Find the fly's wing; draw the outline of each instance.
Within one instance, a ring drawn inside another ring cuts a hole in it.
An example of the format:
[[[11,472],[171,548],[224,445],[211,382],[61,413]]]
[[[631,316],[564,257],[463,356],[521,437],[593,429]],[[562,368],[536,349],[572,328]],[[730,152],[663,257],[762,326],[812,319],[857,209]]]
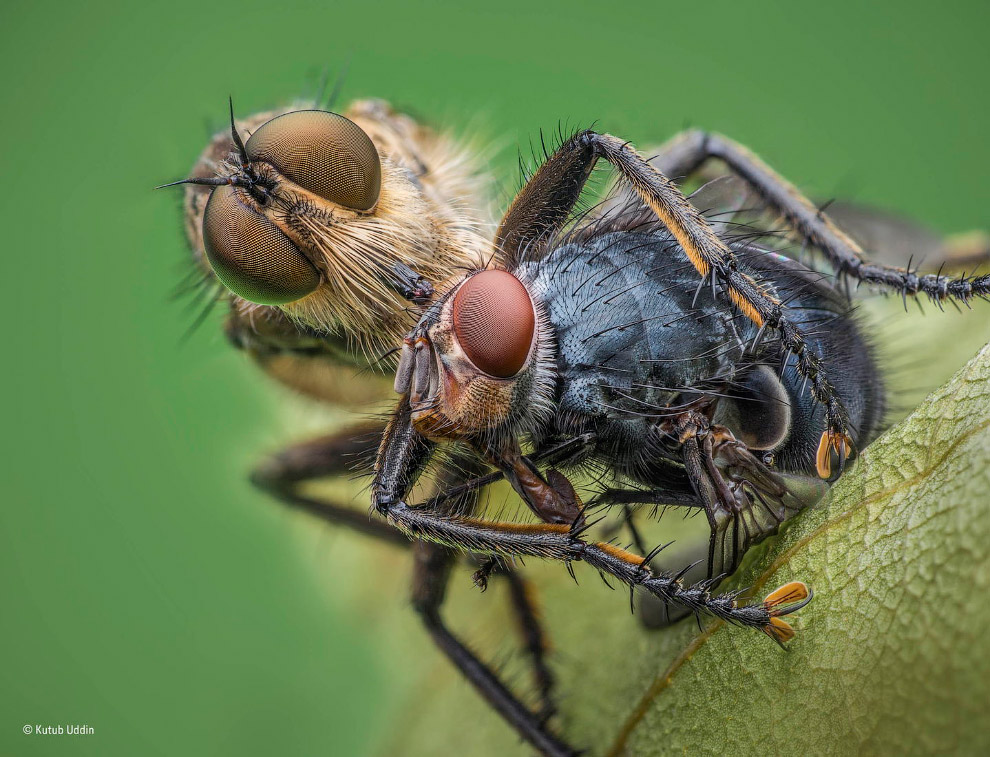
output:
[[[703,214],[719,237],[728,242],[736,241],[738,237],[743,236],[750,240],[756,234],[761,236],[768,232],[772,224],[767,216],[766,205],[756,192],[743,180],[733,175],[725,175],[714,179],[706,183],[688,197],[693,206]]]
[[[901,267],[921,267],[924,271],[974,269],[990,262],[990,233],[980,230],[944,237],[921,224],[894,213],[851,201],[842,200],[821,204],[830,218],[861,245],[870,259],[879,263]],[[690,178],[711,179],[688,197],[693,205],[703,213],[726,242],[742,241],[753,242],[794,258],[803,258],[801,247],[795,244],[785,222],[769,210],[759,196],[743,179],[732,173],[712,177],[709,163]],[[616,180],[606,198],[597,206],[594,217],[600,221],[600,231],[633,230],[657,221],[627,183]]]
[[[852,202],[836,201],[827,206],[826,212],[836,224],[869,251],[875,261],[887,264],[902,265],[909,259],[913,258],[915,262],[926,261],[936,257],[942,245],[942,240],[937,234],[920,224],[891,213]]]
[[[837,201],[821,205],[833,222],[860,244],[871,261],[893,266],[934,271],[943,268],[947,270],[974,269],[990,261],[990,233],[977,231],[943,237],[921,224],[892,212],[849,201]],[[754,242],[794,258],[801,257],[783,220],[774,215],[755,191],[742,178],[729,174],[709,181],[689,197],[693,205],[704,214],[721,238],[728,242]]]
[[[688,199],[707,219],[716,233],[727,242],[759,240],[764,246],[772,246],[766,239],[780,235],[775,228],[775,219],[767,212],[766,205],[755,191],[743,180],[733,175],[724,175],[711,180],[689,195]],[[655,215],[625,182],[620,181],[612,186],[605,198],[580,223],[594,228],[594,234],[618,231],[647,231],[660,223]]]
[[[857,241],[867,252],[871,261],[905,268],[910,263],[913,268],[920,266],[925,270],[954,269],[977,266],[990,260],[990,236],[986,232],[976,231],[944,238],[925,226],[894,213],[865,205],[846,201],[836,201],[827,206],[826,212],[836,224]]]

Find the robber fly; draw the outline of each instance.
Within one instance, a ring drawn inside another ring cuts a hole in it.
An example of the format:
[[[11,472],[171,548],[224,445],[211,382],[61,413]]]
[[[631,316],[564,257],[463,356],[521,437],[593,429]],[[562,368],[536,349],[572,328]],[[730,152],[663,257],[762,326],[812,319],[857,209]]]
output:
[[[552,675],[545,662],[543,634],[510,557],[532,555],[566,563],[582,561],[669,604],[763,631],[782,644],[795,634],[785,617],[810,601],[810,589],[796,580],[758,602],[740,603],[737,593],[713,595],[714,579],[734,568],[745,549],[821,493],[818,481],[836,476],[849,456],[876,433],[884,401],[876,370],[841,293],[772,251],[718,231],[667,176],[690,176],[711,156],[722,160],[843,276],[907,294],[923,292],[937,301],[987,295],[990,278],[946,278],[865,262],[856,242],[752,154],[725,138],[694,131],[673,139],[649,162],[620,139],[588,130],[564,139],[522,188],[494,233],[486,230],[484,189],[491,181],[476,171],[466,149],[377,101],[362,101],[337,114],[314,107],[248,118],[215,138],[186,181],[186,228],[201,272],[228,292],[227,335],[275,378],[327,402],[339,398],[339,365],[360,365],[384,347],[401,344],[395,386],[403,398],[387,426],[359,435],[352,430],[293,446],[260,466],[253,479],[286,502],[397,544],[411,544],[415,555],[413,604],[436,643],[486,700],[540,753],[562,755],[575,751],[550,729]],[[712,525],[708,580],[693,584],[649,566],[654,553],[638,554],[587,537],[593,523],[567,473],[591,461],[624,487],[600,493],[598,504],[656,502],[704,509]],[[456,551],[492,555],[475,573],[480,585],[492,574],[510,582],[514,610],[522,620],[541,700],[540,712],[532,712],[447,627],[439,612]],[[341,504],[301,495],[299,482],[348,470],[348,454],[378,448],[373,490],[375,521]],[[612,163],[627,190],[619,209],[573,222],[573,209],[597,161]],[[487,521],[477,513],[480,488],[504,475],[541,522],[524,524]],[[423,507],[404,502],[426,462],[452,441],[456,450],[438,467],[436,493]]]

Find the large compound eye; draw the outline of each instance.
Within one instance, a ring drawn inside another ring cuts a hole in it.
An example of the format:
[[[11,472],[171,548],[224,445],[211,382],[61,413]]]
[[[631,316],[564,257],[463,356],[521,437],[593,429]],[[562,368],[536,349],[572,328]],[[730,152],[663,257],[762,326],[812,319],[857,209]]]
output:
[[[273,222],[238,200],[235,189],[230,185],[215,188],[204,211],[203,232],[205,249],[210,265],[222,283],[235,294],[252,302],[268,305],[277,305],[297,300],[315,290],[320,282],[319,273],[290,240]]]
[[[535,338],[535,316],[533,303],[525,287],[516,277],[504,271],[490,270],[475,274],[461,286],[454,298],[452,314],[455,335],[465,354],[478,369],[494,377],[508,378],[518,373],[525,364]]]
[[[357,210],[370,210],[378,200],[381,186],[381,164],[376,148],[365,132],[345,117],[325,111],[308,110],[288,113],[270,120],[258,128],[248,140],[245,146],[249,160],[266,162],[299,186],[329,201]]]

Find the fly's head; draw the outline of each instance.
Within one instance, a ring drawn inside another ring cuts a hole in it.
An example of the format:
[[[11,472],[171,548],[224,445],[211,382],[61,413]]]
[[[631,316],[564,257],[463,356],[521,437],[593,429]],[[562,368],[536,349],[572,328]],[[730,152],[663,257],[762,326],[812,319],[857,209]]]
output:
[[[446,284],[445,291],[425,313],[413,331],[404,338],[395,384],[396,393],[408,395],[414,428],[424,436],[437,439],[468,438],[505,429],[514,434],[534,429],[549,415],[555,377],[553,333],[543,307],[527,282],[507,271],[486,268]]]
[[[402,329],[405,287],[410,269],[425,281],[443,280],[452,267],[477,258],[473,237],[451,232],[451,223],[443,223],[444,197],[427,180],[418,178],[407,166],[423,143],[418,132],[391,128],[398,120],[391,111],[359,111],[354,119],[322,110],[298,110],[251,121],[251,135],[244,141],[235,125],[231,108],[231,132],[227,152],[181,184],[191,184],[187,198],[187,226],[194,249],[201,254],[201,262],[230,292],[236,308],[246,312],[261,308],[277,308],[292,319],[318,331],[344,333],[369,346],[391,341]]]

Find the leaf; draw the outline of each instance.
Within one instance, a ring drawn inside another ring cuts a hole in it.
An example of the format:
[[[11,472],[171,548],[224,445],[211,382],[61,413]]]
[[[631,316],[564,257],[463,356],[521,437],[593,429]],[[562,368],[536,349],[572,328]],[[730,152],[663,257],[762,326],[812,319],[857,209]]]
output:
[[[990,690],[990,344],[912,414],[869,447],[824,502],[795,519],[774,542],[750,554],[735,584],[752,586],[759,597],[786,580],[803,579],[816,589],[815,600],[800,613],[799,634],[786,653],[756,633],[715,622],[700,630],[690,621],[662,631],[647,631],[631,620],[622,595],[607,590],[587,566],[578,566],[578,587],[555,565],[528,563],[525,570],[538,588],[546,624],[555,645],[552,659],[562,697],[558,730],[591,754],[856,753],[986,753],[990,746],[987,724]],[[384,661],[395,674],[398,697],[381,738],[384,754],[526,754],[530,752],[429,645],[408,618],[382,613]],[[481,596],[456,572],[445,608],[451,625],[486,659],[495,659],[518,691],[530,690],[526,660],[518,653],[501,586]]]
[[[771,550],[770,559],[752,567],[748,580],[759,592],[797,576],[815,586],[816,598],[802,613],[803,631],[786,656],[712,625],[656,679],[623,725],[610,751],[630,754],[755,752],[832,753],[986,753],[990,746],[987,716],[990,705],[990,507],[990,345],[902,423],[868,448],[853,471],[840,480],[825,503],[802,517]]]

